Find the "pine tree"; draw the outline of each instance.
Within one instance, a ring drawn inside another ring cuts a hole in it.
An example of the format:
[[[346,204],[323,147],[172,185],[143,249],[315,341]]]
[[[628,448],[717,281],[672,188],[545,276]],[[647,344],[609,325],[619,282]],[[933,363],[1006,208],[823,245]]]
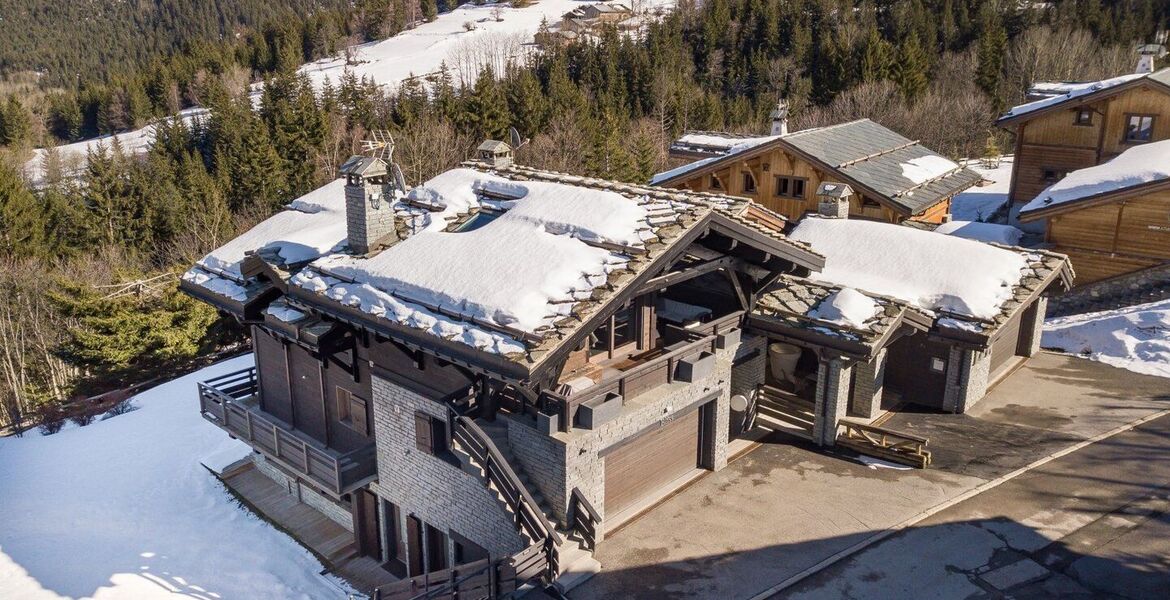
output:
[[[506,100],[495,77],[490,64],[482,70],[473,89],[466,102],[463,120],[467,129],[481,139],[489,139],[504,140],[511,120]]]
[[[646,135],[639,135],[634,139],[633,156],[634,183],[648,183],[657,171],[659,151],[653,139]]]
[[[976,83],[992,100],[997,110],[1002,107],[999,88],[1003,73],[1003,68],[1008,42],[1002,19],[991,6],[987,5],[984,9],[981,20],[981,30],[978,42],[977,59]]]
[[[893,73],[893,79],[898,85],[906,99],[912,101],[916,99],[924,93],[929,85],[927,76],[928,62],[927,57],[916,34],[911,34],[899,48],[898,59],[894,66]]]
[[[16,170],[0,159],[0,254],[7,256],[24,257],[48,254],[45,245],[46,226],[45,213],[37,199],[28,189],[25,182]]]
[[[883,38],[877,29],[873,27],[867,37],[859,63],[860,79],[866,82],[875,82],[890,78],[891,73],[893,48],[890,43]]]
[[[0,108],[0,145],[16,146],[28,142],[31,129],[31,121],[29,113],[15,95],[10,95],[4,106]]]
[[[437,5],[436,0],[419,0],[420,7],[424,18],[428,22],[434,21],[437,16]]]
[[[507,85],[507,97],[509,108],[514,120],[514,125],[523,136],[533,136],[542,131],[547,121],[548,109],[548,103],[538,80],[531,70],[522,68],[515,70]]]

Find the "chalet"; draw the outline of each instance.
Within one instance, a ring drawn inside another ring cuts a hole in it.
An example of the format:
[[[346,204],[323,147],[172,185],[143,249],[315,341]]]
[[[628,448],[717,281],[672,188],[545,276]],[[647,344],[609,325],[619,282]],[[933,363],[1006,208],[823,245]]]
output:
[[[1073,258],[1077,266],[1079,282],[1088,283],[1148,269],[1170,265],[1170,139],[1133,146],[1105,163],[1076,170],[1044,190],[1019,210],[1020,222],[1045,222],[1045,241],[1056,250]]]
[[[378,588],[382,598],[407,598],[435,582],[490,598],[535,578],[548,582],[591,561],[590,552],[604,535],[696,476],[724,467],[729,455],[756,426],[789,431],[825,445],[834,443],[845,418],[867,423],[889,408],[890,398],[961,412],[977,401],[995,376],[1035,349],[1044,293],[1070,275],[1060,255],[993,246],[907,227],[848,218],[852,184],[824,183],[816,206],[825,216],[807,218],[793,230],[785,218],[750,200],[710,193],[617,183],[512,165],[505,144],[481,145],[480,157],[407,191],[382,159],[359,157],[346,162],[343,178],[316,190],[199,261],[182,278],[181,288],[250,326],[257,367],[200,384],[200,409],[207,419],[253,447],[256,466],[353,533],[358,550],[405,580]]]
[[[1017,206],[1027,203],[1069,173],[1106,162],[1133,147],[1170,138],[1170,68],[1157,71],[1133,73],[1099,81],[1040,83],[1033,86],[1029,102],[1013,108],[998,119],[997,124],[1015,134],[1015,162],[1008,198]]]
[[[894,223],[909,219],[941,224],[947,217],[953,196],[979,182],[982,177],[927,148],[867,119],[820,128],[787,132],[787,110],[781,104],[774,113],[771,136],[744,136],[714,132],[689,132],[671,145],[671,156],[695,161],[656,175],[651,182],[659,186],[729,194],[750,198],[794,221],[817,209],[814,193],[823,182],[842,182],[856,190],[848,215]]]

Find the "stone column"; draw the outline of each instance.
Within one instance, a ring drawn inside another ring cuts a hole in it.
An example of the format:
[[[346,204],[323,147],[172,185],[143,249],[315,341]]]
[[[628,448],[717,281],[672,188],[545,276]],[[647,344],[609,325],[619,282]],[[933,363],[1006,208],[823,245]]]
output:
[[[1034,356],[1040,349],[1043,323],[1047,310],[1048,300],[1047,296],[1041,296],[1022,316],[1020,327],[1026,343],[1024,355],[1028,357]]]
[[[851,367],[839,358],[823,359],[819,363],[814,414],[813,442],[821,446],[834,446],[839,421],[846,416],[849,402]]]
[[[946,388],[942,407],[944,411],[961,414],[966,412],[986,394],[989,381],[991,352],[990,348],[981,350],[965,349],[952,345],[946,373]]]
[[[884,378],[887,353],[883,347],[868,363],[857,363],[853,368],[853,386],[849,408],[850,415],[865,419],[874,419],[881,410],[881,401],[884,388]]]

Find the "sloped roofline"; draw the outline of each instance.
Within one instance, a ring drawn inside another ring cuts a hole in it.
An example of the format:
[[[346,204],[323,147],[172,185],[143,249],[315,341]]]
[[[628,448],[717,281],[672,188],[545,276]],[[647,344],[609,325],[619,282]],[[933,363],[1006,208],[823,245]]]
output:
[[[802,134],[823,131],[847,126],[862,122],[872,122],[868,117],[828,126],[797,131],[746,149],[742,151],[726,154],[692,171],[687,171],[657,182],[656,186],[665,186],[692,178],[699,174],[721,169],[725,164],[745,159],[763,151],[782,147],[805,160],[831,172],[843,182],[851,185],[898,214],[907,217],[921,215],[946,199],[944,198],[915,212],[888,200],[886,195],[868,186],[838,169],[838,165],[832,165],[808,153],[787,141]]]
[[[1080,198],[1067,200],[1051,205],[1020,212],[1018,218],[1020,222],[1034,222],[1056,215],[1119,201],[1170,188],[1170,179],[1162,179],[1116,188]]]
[[[1041,108],[1015,115],[1005,114],[997,119],[996,126],[1006,129],[1019,123],[1030,121],[1040,116],[1045,115],[1074,106],[1079,106],[1114,96],[1134,88],[1149,84],[1154,88],[1170,95],[1170,86],[1157,79],[1150,77],[1152,73],[1120,84],[1078,96],[1066,98]]]

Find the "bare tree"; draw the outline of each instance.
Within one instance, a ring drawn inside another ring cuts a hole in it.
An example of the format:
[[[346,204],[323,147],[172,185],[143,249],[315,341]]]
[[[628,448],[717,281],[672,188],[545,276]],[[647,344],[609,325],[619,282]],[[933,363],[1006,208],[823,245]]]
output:
[[[1006,59],[1005,96],[1011,103],[1022,99],[1027,89],[1036,81],[1093,81],[1133,72],[1137,58],[1131,47],[1120,45],[1104,47],[1086,30],[1060,29],[1055,30],[1045,26],[1028,29],[1013,42]]]

